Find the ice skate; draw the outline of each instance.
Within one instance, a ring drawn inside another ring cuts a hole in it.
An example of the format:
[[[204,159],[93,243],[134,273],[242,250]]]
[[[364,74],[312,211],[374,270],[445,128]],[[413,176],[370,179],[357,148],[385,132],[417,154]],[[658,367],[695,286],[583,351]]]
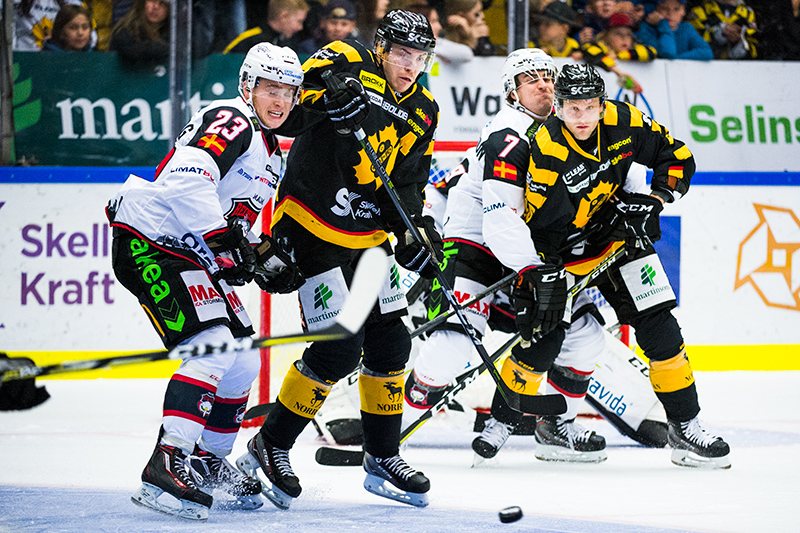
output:
[[[477,466],[484,462],[484,460],[494,458],[499,450],[507,440],[514,430],[514,425],[503,423],[492,417],[486,420],[484,428],[481,434],[473,440],[472,447],[476,454],[473,464],[473,466]]]
[[[545,461],[556,461],[594,463],[605,461],[607,457],[605,449],[606,443],[603,437],[575,423],[575,419],[565,420],[552,416],[541,416],[538,421],[535,432],[535,439],[538,444],[535,453],[536,458]]]
[[[186,462],[186,456],[179,448],[162,444],[158,444],[154,451],[142,474],[142,486],[130,497],[133,503],[153,510],[192,520],[207,520],[209,508],[213,505],[213,497],[198,489]]]
[[[258,478],[257,471],[260,467],[269,482],[262,482],[262,493],[277,507],[284,510],[289,508],[293,499],[299,496],[302,490],[298,479],[291,468],[288,451],[270,446],[259,431],[247,444],[248,453],[237,459],[236,464],[239,469],[250,477]]]
[[[730,449],[728,444],[720,437],[709,433],[703,426],[698,417],[696,417],[686,422],[678,422],[670,420],[668,424],[668,442],[673,449],[670,461],[679,466],[701,468],[727,469],[731,467],[729,455]]]
[[[415,470],[406,463],[399,454],[388,458],[377,458],[365,452],[363,467],[367,474],[364,484],[365,489],[374,494],[403,503],[419,507],[425,507],[429,504],[427,493],[430,488],[430,481],[423,473]]]
[[[254,510],[263,506],[263,501],[260,496],[262,489],[262,484],[257,478],[249,477],[232,466],[226,458],[217,456],[212,453],[202,450],[196,446],[193,454],[189,456],[188,462],[196,481],[198,488],[210,494],[215,489],[222,490],[235,498],[222,503],[218,498],[217,505],[223,504],[225,507],[246,510]]]

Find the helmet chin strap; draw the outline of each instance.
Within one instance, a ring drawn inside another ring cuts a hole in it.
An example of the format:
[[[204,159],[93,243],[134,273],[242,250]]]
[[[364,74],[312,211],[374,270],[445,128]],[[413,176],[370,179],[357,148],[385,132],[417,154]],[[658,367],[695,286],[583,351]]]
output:
[[[508,102],[506,103],[515,109],[528,115],[538,121],[543,122],[552,114],[552,105],[549,112],[545,115],[540,115],[535,113],[521,104],[519,102],[519,97],[515,88],[510,94],[515,97],[512,104]]]

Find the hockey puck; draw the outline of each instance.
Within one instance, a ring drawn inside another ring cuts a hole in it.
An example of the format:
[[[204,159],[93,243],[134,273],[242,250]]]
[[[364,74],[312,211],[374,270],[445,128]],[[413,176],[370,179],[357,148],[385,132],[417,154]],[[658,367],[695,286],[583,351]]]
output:
[[[502,523],[509,523],[517,521],[522,518],[523,514],[522,509],[518,506],[512,506],[502,510],[497,514],[499,514],[499,518]]]

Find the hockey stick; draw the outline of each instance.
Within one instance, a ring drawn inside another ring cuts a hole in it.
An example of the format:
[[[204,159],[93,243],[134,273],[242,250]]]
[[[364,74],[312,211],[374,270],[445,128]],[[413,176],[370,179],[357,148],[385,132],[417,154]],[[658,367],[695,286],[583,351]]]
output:
[[[163,350],[130,355],[78,361],[65,362],[53,365],[24,367],[6,371],[0,374],[0,382],[71,372],[100,369],[112,366],[140,363],[171,359],[175,360],[232,351],[240,351],[294,343],[323,341],[344,339],[357,333],[363,325],[374,306],[389,268],[389,261],[384,251],[379,248],[372,248],[365,251],[360,260],[355,272],[349,295],[334,324],[316,332],[306,332],[270,337],[237,339],[232,343],[192,345],[181,345],[169,350]]]
[[[514,281],[520,275],[516,272],[512,272],[501,279],[468,299],[458,306],[461,310],[468,308],[476,302],[491,294],[503,288]],[[453,316],[457,312],[451,308],[442,314],[421,325],[410,334],[412,338],[416,337],[425,333],[436,327]],[[567,244],[558,251],[561,252],[568,250],[577,244],[587,239],[595,231],[590,231],[585,234],[579,234],[568,240]]]
[[[482,362],[479,366],[469,369],[456,378],[454,385],[448,387],[444,394],[437,402],[427,409],[413,422],[401,432],[400,443],[404,442],[421,426],[428,421],[440,410],[450,403],[456,395],[477,379],[487,368],[486,362]],[[328,446],[321,446],[316,452],[315,459],[318,464],[329,466],[345,466],[362,464],[364,454],[363,450],[351,450]],[[521,340],[518,332],[488,357],[492,365]],[[554,412],[543,412],[539,414],[560,414],[561,402],[553,401],[551,406]]]
[[[452,401],[454,397],[476,379],[487,368],[486,361],[482,364],[465,372],[456,378],[456,383],[452,387],[448,387],[442,398],[424,412],[418,419],[413,422],[401,433],[400,442],[404,442],[409,437],[423,424],[432,418],[434,414]],[[345,466],[362,464],[364,454],[362,450],[351,450],[334,447],[322,446],[316,452],[315,459],[319,464],[329,466]],[[617,260],[626,254],[624,245],[592,269],[589,273],[574,284],[568,291],[568,300],[572,299]],[[500,357],[521,340],[518,332],[512,338],[490,356],[492,366]],[[552,402],[553,412],[541,412],[537,414],[562,414],[559,410],[560,402]],[[543,395],[536,398],[547,398],[561,395]]]
[[[587,287],[589,283],[595,279],[602,273],[609,268],[612,264],[626,253],[624,245],[596,266],[585,276],[568,289],[567,298],[569,300],[573,299],[579,292]],[[274,403],[266,403],[254,406],[247,411],[244,416],[245,420],[267,415],[274,408]],[[499,281],[485,290],[483,295],[476,295],[473,299],[477,300],[494,291],[492,288],[499,284],[504,282],[507,278],[512,279],[518,274],[514,273]],[[419,335],[421,331],[429,322],[409,334],[412,338]],[[468,307],[468,302],[472,299],[466,301],[461,307]],[[349,377],[355,375],[359,370],[355,370]],[[495,353],[489,359],[496,360]],[[451,309],[449,312],[451,317],[454,313]],[[461,379],[460,376],[457,381]]]
[[[458,303],[450,286],[442,271],[436,254],[431,249],[430,258],[438,281],[451,307],[455,310],[455,314],[482,360],[486,363],[493,380],[507,404],[511,409],[525,413],[537,414],[548,401],[545,396],[519,395],[505,384],[498,370],[491,363],[489,356],[478,337],[472,325],[466,318],[459,308]],[[415,240],[421,243],[426,243],[418,227],[412,221],[388,174],[383,166],[361,127],[353,131],[353,133],[366,153],[369,160],[407,229]],[[328,70],[321,75],[330,90],[329,80],[332,72]],[[555,395],[563,402],[563,412],[566,411],[566,403],[560,395]]]

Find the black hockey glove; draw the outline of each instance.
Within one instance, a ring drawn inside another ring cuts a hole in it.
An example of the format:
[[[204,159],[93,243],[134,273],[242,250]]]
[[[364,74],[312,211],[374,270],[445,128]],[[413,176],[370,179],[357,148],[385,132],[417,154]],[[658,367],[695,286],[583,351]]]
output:
[[[270,236],[262,233],[260,243],[255,247],[257,267],[255,273],[255,281],[261,290],[270,293],[288,294],[297,290],[305,281],[304,275],[291,259]]]
[[[559,325],[565,312],[567,301],[567,285],[566,272],[562,264],[547,263],[543,265],[527,267],[521,271],[512,294],[515,312],[515,321],[523,340],[529,341],[534,338],[538,339],[548,334]]]
[[[636,193],[626,193],[623,197],[617,196],[612,197],[592,219],[593,226],[597,228],[597,236],[592,240],[624,241],[629,248],[645,248],[661,238],[660,221],[659,216],[663,208],[663,204],[658,198],[648,195]]]
[[[228,221],[228,228],[210,233],[205,239],[209,248],[215,256],[215,261],[220,268],[213,277],[217,280],[223,279],[230,285],[241,286],[254,279],[256,264],[256,257],[252,247],[247,238],[249,230],[249,224],[245,219],[238,217],[231,217]]]
[[[419,273],[424,279],[434,279],[436,275],[436,266],[431,256],[431,249],[440,263],[443,259],[443,240],[436,230],[433,218],[429,216],[415,216],[413,220],[420,232],[425,242],[421,243],[413,238],[411,232],[404,226],[394,231],[397,241],[395,248],[395,257],[398,264],[404,268]]]
[[[335,73],[324,78],[328,88],[324,96],[324,100],[328,115],[339,135],[347,135],[358,129],[370,111],[370,102],[362,83],[357,79],[344,73]]]

